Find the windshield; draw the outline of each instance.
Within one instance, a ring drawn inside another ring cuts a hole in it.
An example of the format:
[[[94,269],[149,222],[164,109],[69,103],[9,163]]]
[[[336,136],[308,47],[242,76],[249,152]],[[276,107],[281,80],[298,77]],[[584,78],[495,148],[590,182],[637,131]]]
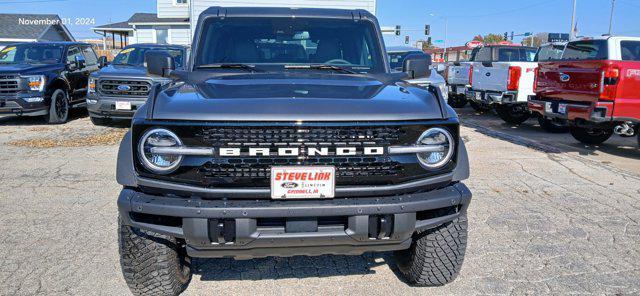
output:
[[[587,41],[582,41],[570,42],[567,46],[564,52],[562,59],[565,60],[604,60],[608,58],[608,54],[607,41],[603,40],[591,40]]]
[[[378,42],[378,37],[372,23],[367,21],[359,21],[335,19],[314,19],[306,18],[302,19],[282,18],[228,18],[224,19],[214,18],[205,23],[195,62],[196,67],[205,65],[224,64],[277,65],[303,65],[324,64],[336,66],[358,72],[380,72],[384,71],[382,52]]]
[[[152,50],[155,51],[166,51],[174,58],[177,69],[178,68],[182,67],[184,59],[182,50],[177,48],[159,47],[130,47],[122,50],[114,59],[112,64],[119,65],[144,66],[145,53]]]
[[[538,61],[550,61],[557,60],[561,59],[565,46],[563,45],[548,45],[540,48],[536,56],[535,60]]]
[[[402,69],[404,60],[408,55],[413,54],[424,54],[423,52],[419,51],[408,51],[406,52],[391,52],[389,53],[389,57],[390,65],[392,69]]]
[[[26,44],[22,44],[18,45],[11,45],[1,50],[0,51],[0,63],[9,64],[23,63],[32,64],[53,64],[60,63],[62,55],[63,47],[56,45]]]
[[[498,62],[533,62],[536,54],[536,50],[532,48],[525,48],[514,47],[510,48],[498,48]]]

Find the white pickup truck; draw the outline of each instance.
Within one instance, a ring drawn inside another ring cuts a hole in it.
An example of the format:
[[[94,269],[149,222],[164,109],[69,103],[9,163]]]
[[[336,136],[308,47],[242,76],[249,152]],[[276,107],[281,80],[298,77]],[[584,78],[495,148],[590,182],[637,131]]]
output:
[[[466,92],[470,85],[470,79],[469,81],[471,65],[479,48],[477,48],[472,51],[469,61],[454,62],[450,62],[445,72],[445,78],[448,84],[449,98],[449,104],[455,108],[463,108],[467,103]]]
[[[537,64],[534,60],[538,49],[530,47],[508,45],[482,46],[477,52],[471,65],[472,69],[470,79],[471,88],[467,90],[466,97],[473,103],[485,107],[493,107],[501,118],[508,123],[519,124],[525,121],[531,116],[527,106],[528,96],[534,94],[533,86]]]

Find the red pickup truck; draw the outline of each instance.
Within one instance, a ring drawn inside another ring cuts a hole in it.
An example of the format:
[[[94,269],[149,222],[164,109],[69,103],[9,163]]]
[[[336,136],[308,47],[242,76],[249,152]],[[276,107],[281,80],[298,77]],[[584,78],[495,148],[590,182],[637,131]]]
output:
[[[568,44],[560,60],[540,63],[536,73],[536,80],[534,84],[535,95],[529,98],[528,106],[531,111],[540,116],[543,128],[549,129],[554,125],[567,125],[571,133],[578,141],[589,144],[599,144],[605,142],[615,133],[625,137],[632,137],[639,134],[640,122],[640,37],[617,37],[607,36],[573,41]],[[640,135],[638,139],[640,146]]]

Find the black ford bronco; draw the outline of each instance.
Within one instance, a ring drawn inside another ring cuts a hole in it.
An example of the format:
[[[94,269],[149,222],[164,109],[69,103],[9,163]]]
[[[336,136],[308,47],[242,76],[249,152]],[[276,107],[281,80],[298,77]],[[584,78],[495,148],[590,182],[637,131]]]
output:
[[[127,120],[132,118],[136,110],[146,102],[152,85],[157,82],[162,84],[170,82],[170,78],[148,76],[144,60],[147,51],[157,50],[166,51],[174,58],[176,68],[181,69],[185,66],[188,48],[184,46],[176,45],[146,44],[135,44],[124,47],[111,63],[91,75],[89,79],[89,89],[87,99],[87,106],[91,121],[97,125],[107,125],[111,119],[123,119]]]
[[[117,180],[123,187],[118,200],[121,267],[129,288],[137,295],[175,295],[185,289],[191,278],[190,257],[247,259],[259,257],[334,254],[393,251],[400,271],[412,285],[429,286],[445,285],[455,279],[462,265],[467,239],[467,211],[472,195],[462,181],[469,177],[467,152],[459,134],[459,120],[436,87],[420,88],[407,84],[403,79],[428,76],[430,60],[422,55],[405,59],[402,73],[391,73],[378,22],[373,15],[363,10],[292,9],[284,8],[229,8],[211,7],[202,14],[198,22],[188,70],[175,70],[175,60],[165,52],[151,51],[145,55],[150,75],[169,77],[174,81],[166,85],[154,84],[147,103],[135,113],[131,130],[122,141],[118,157]]]
[[[54,42],[52,43],[20,43],[8,45],[0,51],[0,115],[33,116],[43,116],[48,123],[63,123],[67,121],[70,107],[84,106],[88,85],[88,80],[90,73],[98,71],[100,66],[99,60],[90,44],[70,42]]]

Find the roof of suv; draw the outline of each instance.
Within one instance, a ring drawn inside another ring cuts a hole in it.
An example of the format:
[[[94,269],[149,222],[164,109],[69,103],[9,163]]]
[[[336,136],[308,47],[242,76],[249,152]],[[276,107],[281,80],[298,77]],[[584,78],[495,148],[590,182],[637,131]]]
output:
[[[312,17],[323,18],[352,19],[375,18],[371,13],[363,9],[353,10],[339,9],[317,8],[296,8],[274,7],[210,7],[201,14],[201,17],[207,15],[215,15],[223,17],[299,17],[314,18]]]

